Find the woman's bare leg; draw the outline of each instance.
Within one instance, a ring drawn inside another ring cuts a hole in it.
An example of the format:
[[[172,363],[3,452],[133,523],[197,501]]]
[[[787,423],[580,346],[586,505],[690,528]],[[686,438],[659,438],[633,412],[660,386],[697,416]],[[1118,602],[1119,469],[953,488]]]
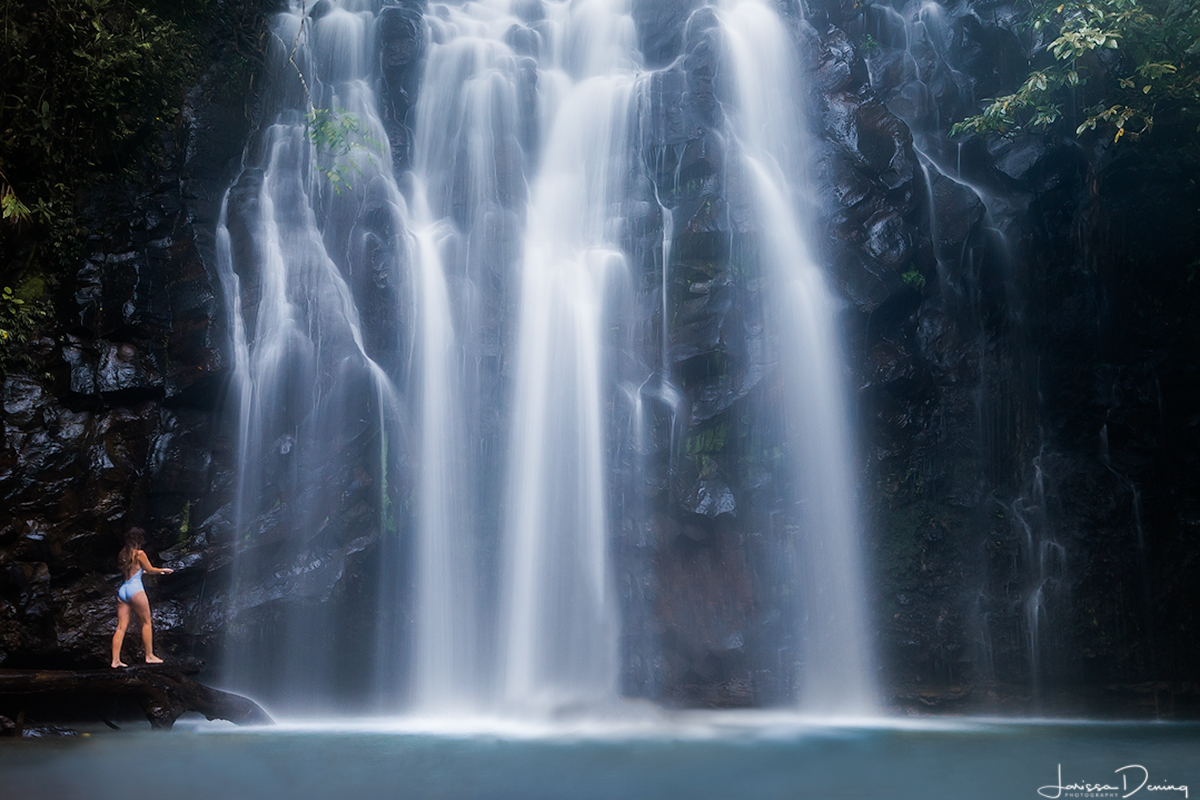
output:
[[[132,605],[142,623],[142,637],[145,653],[145,662],[151,664],[162,663],[162,659],[154,655],[152,644],[152,631],[151,614],[147,597],[144,591],[135,594],[132,599]]]
[[[120,653],[130,617],[130,605],[124,602],[118,600],[118,618],[117,627],[112,639],[112,656],[111,667],[114,668],[128,666],[120,660]]]

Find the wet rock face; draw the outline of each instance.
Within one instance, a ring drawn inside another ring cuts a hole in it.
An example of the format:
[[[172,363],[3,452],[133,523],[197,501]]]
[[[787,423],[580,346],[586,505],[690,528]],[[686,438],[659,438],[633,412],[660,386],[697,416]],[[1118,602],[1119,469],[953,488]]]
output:
[[[1160,183],[1133,181],[1132,151],[1090,153],[1055,136],[949,140],[949,124],[974,110],[973,99],[1011,89],[1027,69],[1009,11],[913,4],[901,10],[817,2],[796,34],[805,43],[817,137],[813,169],[821,213],[819,250],[846,305],[843,321],[861,425],[861,497],[869,515],[870,559],[885,680],[892,685],[993,681],[1029,686],[1100,679],[1145,681],[1153,657],[1165,658],[1182,677],[1181,645],[1163,634],[1156,615],[1194,626],[1194,591],[1163,586],[1190,528],[1191,485],[1180,451],[1162,438],[1168,428],[1181,443],[1195,440],[1179,413],[1196,413],[1195,375],[1179,359],[1197,346],[1195,330],[1162,322],[1153,309],[1182,308],[1194,293],[1150,263],[1182,265],[1192,162],[1171,178],[1143,163]],[[755,220],[725,162],[712,78],[720,72],[720,47],[702,8],[678,25],[683,3],[637,10],[641,40],[667,68],[652,77],[649,145],[644,157],[674,227],[668,302],[673,321],[665,343],[683,397],[644,393],[658,436],[649,447],[662,459],[655,476],[636,476],[655,515],[645,531],[630,516],[618,548],[629,586],[626,610],[629,691],[687,704],[771,703],[789,697],[790,657],[773,662],[759,643],[788,641],[788,604],[772,595],[771,548],[781,535],[759,516],[776,503],[779,463],[753,443],[772,436],[745,423],[779,389],[755,291],[735,267],[753,256]],[[1139,600],[1123,606],[1099,588],[1106,583]],[[710,597],[703,620],[689,618],[683,607]],[[734,658],[722,642],[736,630],[742,637]],[[704,577],[719,561],[729,583]],[[1159,186],[1170,186],[1168,204],[1153,199]],[[1140,564],[1138,576],[1115,568],[1118,563]],[[646,568],[637,549],[650,547],[655,554]],[[655,253],[651,229],[640,250]],[[1112,226],[1121,213],[1141,222]],[[1148,422],[1157,401],[1160,423]]]
[[[824,96],[821,147],[816,165],[817,187],[827,213],[824,245],[829,256],[832,275],[844,295],[861,311],[871,312],[904,289],[903,273],[914,269],[914,256],[921,239],[918,229],[922,209],[918,167],[907,127],[876,101],[862,99],[860,93],[841,91]]]
[[[1172,323],[1197,296],[1182,280],[1184,231],[1194,227],[1196,159],[1163,140],[1163,151],[1114,148],[1095,140],[1024,135],[1009,139],[948,138],[950,123],[975,110],[972,100],[1014,90],[1027,69],[1011,9],[923,4],[855,9],[829,1],[813,11],[823,40],[869,41],[867,86],[826,95],[823,123],[827,145],[820,168],[832,271],[857,312],[848,316],[852,363],[857,374],[864,449],[863,496],[870,513],[881,652],[889,679],[898,684],[1008,681],[1034,691],[1063,683],[1195,676],[1157,620],[1194,627],[1195,592],[1180,585],[1165,589],[1190,533],[1194,474],[1183,469],[1178,443],[1195,443],[1194,432],[1176,413],[1197,413],[1194,370],[1181,368],[1180,356],[1197,346],[1197,331]],[[889,258],[902,281],[887,284]],[[1161,169],[1171,159],[1179,165],[1173,176]]]
[[[220,511],[231,479],[228,445],[216,407],[227,378],[227,337],[221,288],[214,273],[213,234],[220,201],[250,125],[242,97],[225,103],[214,89],[229,66],[216,65],[188,97],[178,138],[163,142],[166,165],[148,185],[99,188],[82,199],[78,220],[84,232],[83,257],[59,304],[60,317],[34,348],[34,368],[3,377],[0,427],[0,666],[74,667],[107,665],[120,579],[116,558],[128,526],[138,525],[148,530],[147,548],[153,561],[178,567],[175,576],[147,580],[155,615],[157,645],[170,657],[207,642],[215,629],[202,624],[196,597],[213,560],[211,547],[225,536]],[[141,648],[130,636],[126,656]]]
[[[661,66],[672,61],[681,50],[689,17],[693,11],[702,5],[698,0],[634,0],[632,14],[638,30],[640,49],[650,66]]]
[[[224,367],[222,350],[225,336],[218,300],[221,288],[200,258],[177,178],[134,197],[101,191],[82,210],[81,221],[90,231],[84,263],[77,276],[76,302],[79,323],[68,334],[73,340],[64,358],[70,366],[72,391],[83,396],[103,396],[121,392],[176,396],[191,390],[203,393],[206,377],[218,375]],[[120,220],[115,226],[110,215]]]
[[[698,542],[682,530],[658,555],[656,563],[659,587],[657,613],[664,632],[658,664],[663,673],[663,700],[676,704],[721,707],[757,705],[752,659],[747,657],[746,635],[755,628],[755,599],[751,573],[736,533],[726,530],[709,542]]]
[[[407,0],[399,5],[385,7],[380,13],[378,28],[383,78],[381,95],[383,99],[384,120],[397,173],[410,167],[412,136],[411,112],[416,102],[417,86],[420,76],[420,60],[423,52],[425,31],[420,0]]]

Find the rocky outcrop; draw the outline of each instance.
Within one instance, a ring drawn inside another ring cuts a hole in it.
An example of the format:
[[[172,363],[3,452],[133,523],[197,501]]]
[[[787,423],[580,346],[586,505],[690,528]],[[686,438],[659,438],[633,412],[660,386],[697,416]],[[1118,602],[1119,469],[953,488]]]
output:
[[[0,708],[23,720],[29,715],[42,720],[61,717],[71,721],[81,720],[102,708],[121,710],[122,700],[138,707],[154,729],[169,729],[184,712],[201,713],[209,720],[222,719],[241,725],[272,725],[274,720],[255,703],[244,697],[214,689],[194,681],[191,676],[200,670],[199,664],[182,664],[77,671],[55,670],[28,671],[0,670]],[[0,717],[0,736],[5,735],[5,723],[12,723],[5,717]],[[12,735],[29,735],[27,731],[18,732],[15,725],[9,729]],[[96,713],[100,719],[115,727],[103,714]]]
[[[185,99],[179,127],[161,140],[161,158],[149,182],[101,187],[82,198],[77,221],[83,236],[83,256],[58,301],[58,317],[31,346],[31,368],[4,375],[0,436],[0,667],[77,667],[107,663],[119,578],[115,556],[130,525],[146,527],[151,556],[176,568],[176,574],[151,585],[156,632],[168,659],[209,642],[217,629],[201,610],[206,575],[220,560],[213,552],[228,531],[223,505],[229,501],[229,437],[218,409],[228,378],[228,318],[215,268],[213,237],[221,200],[251,124],[253,96],[239,81],[251,80],[246,54],[214,44],[214,62]]]

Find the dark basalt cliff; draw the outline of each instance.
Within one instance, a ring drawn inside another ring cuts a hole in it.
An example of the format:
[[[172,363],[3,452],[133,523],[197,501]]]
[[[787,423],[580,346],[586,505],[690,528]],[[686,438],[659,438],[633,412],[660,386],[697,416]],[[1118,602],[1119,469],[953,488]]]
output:
[[[1018,684],[1018,700],[1067,689],[1130,682],[1195,680],[1196,589],[1186,577],[1195,560],[1198,422],[1196,288],[1190,276],[1197,199],[1195,150],[1170,129],[1156,142],[1117,148],[1108,138],[1017,137],[950,141],[945,134],[950,122],[973,112],[971,102],[1009,90],[1026,67],[1011,8],[1001,5],[920,8],[914,4],[904,10],[907,27],[881,7],[842,20],[854,37],[872,33],[879,46],[869,59],[873,95],[907,123],[925,172],[912,265],[927,280],[920,292],[899,293],[872,310],[861,303],[852,335],[864,428],[864,496],[871,510],[884,671],[898,682]]]
[[[1192,578],[1200,552],[1200,386],[1193,231],[1200,211],[1200,164],[1170,143],[1118,146],[1088,138],[947,139],[948,125],[1020,79],[1029,62],[1009,7],[967,2],[932,12],[820,0],[789,19],[805,47],[813,95],[807,98],[817,149],[813,165],[819,250],[842,297],[848,379],[857,391],[861,504],[866,510],[872,618],[885,695],[1022,707],[1061,688],[1196,680],[1199,598]],[[131,523],[151,530],[150,554],[178,571],[152,587],[157,631],[167,653],[215,655],[229,625],[269,624],[269,608],[311,599],[282,577],[253,614],[232,620],[227,599],[234,442],[220,404],[229,379],[227,312],[215,273],[213,239],[219,206],[250,130],[245,108],[212,103],[203,84],[193,91],[170,165],[151,187],[99,189],[81,202],[87,249],[58,320],[32,348],[37,367],[5,377],[0,468],[0,666],[82,666],[106,659],[120,536]],[[762,288],[739,267],[754,257],[755,223],[722,160],[719,45],[698,0],[634,0],[633,11],[652,76],[649,132],[642,146],[651,178],[627,208],[630,250],[646,278],[646,330],[657,331],[654,257],[662,241],[661,201],[674,218],[669,352],[689,409],[680,431],[662,427],[650,447],[661,469],[615,514],[627,692],[690,706],[779,703],[790,694],[793,654],[773,645],[789,637],[775,560],[778,447],[753,420],[779,389],[755,298]],[[389,137],[404,166],[423,32],[412,5],[385,12],[382,37]],[[362,593],[377,539],[365,524],[354,560],[344,547],[325,597]],[[617,459],[615,485],[645,482]]]
[[[229,378],[227,315],[214,267],[213,240],[222,197],[234,173],[251,127],[254,103],[244,54],[216,47],[218,57],[184,98],[178,126],[161,139],[162,165],[149,183],[101,186],[80,197],[77,220],[84,254],[57,301],[57,316],[30,345],[28,369],[11,368],[3,380],[0,457],[0,666],[7,668],[93,667],[104,663],[115,612],[114,588],[120,581],[113,555],[131,524],[147,527],[151,555],[174,566],[175,575],[151,580],[156,630],[168,656],[190,651],[211,640],[219,623],[211,618],[208,575],[219,567],[229,531],[222,521],[231,482],[230,445],[220,405]]]

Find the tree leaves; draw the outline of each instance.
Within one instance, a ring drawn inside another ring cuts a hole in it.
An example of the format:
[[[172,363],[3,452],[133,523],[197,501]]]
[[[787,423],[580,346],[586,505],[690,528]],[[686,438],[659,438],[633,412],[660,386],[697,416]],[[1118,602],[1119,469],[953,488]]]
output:
[[[10,186],[5,185],[0,188],[0,215],[4,220],[14,224],[18,224],[30,221],[31,215],[29,208],[22,203]]]
[[[356,115],[344,110],[313,107],[305,117],[308,137],[327,164],[322,170],[336,194],[340,195],[344,189],[354,189],[348,180],[349,170],[361,176],[362,172],[357,161],[352,156],[356,153],[364,153],[368,159],[374,159],[372,153],[381,150],[380,144]]]
[[[1040,64],[1014,93],[990,100],[980,113],[952,126],[952,136],[968,132],[1009,135],[1026,129],[1045,130],[1063,118],[1063,102],[1070,99],[1072,116],[1084,119],[1076,128],[1077,135],[1109,126],[1115,143],[1127,137],[1132,140],[1151,131],[1156,115],[1169,114],[1200,118],[1200,5],[1193,0],[1072,0],[1036,5],[1025,23],[1035,31],[1049,30],[1057,34],[1034,54],[1034,62]]]
[[[66,190],[68,210],[73,205],[72,188],[104,174],[113,174],[138,163],[131,151],[143,141],[157,141],[149,134],[171,123],[173,114],[164,112],[162,97],[176,97],[185,79],[194,72],[195,39],[167,16],[132,0],[43,0],[37,3],[6,5],[0,53],[0,165],[8,172],[3,193],[4,219],[41,222],[39,209],[49,216]]]

